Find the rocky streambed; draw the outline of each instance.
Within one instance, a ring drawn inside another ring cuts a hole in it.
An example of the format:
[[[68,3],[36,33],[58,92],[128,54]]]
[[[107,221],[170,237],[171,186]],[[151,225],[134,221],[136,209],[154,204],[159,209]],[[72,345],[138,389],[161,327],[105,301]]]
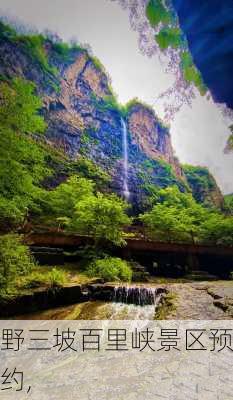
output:
[[[68,317],[70,306],[77,305],[81,310],[84,304],[92,304],[87,308],[95,310],[95,304],[106,304],[110,303],[118,306],[122,304],[126,307],[133,308],[142,311],[151,308],[153,318],[154,311],[162,299],[167,293],[167,288],[155,286],[153,287],[140,285],[130,285],[126,286],[109,284],[90,284],[80,285],[75,284],[61,287],[57,287],[45,289],[36,290],[30,293],[3,301],[0,308],[0,318],[7,318],[25,315],[28,319],[36,317],[43,317],[43,310],[50,310],[51,319],[53,319],[53,309],[56,315],[58,307],[68,307],[67,312]],[[91,314],[91,319],[95,319],[95,315]]]
[[[5,305],[5,309],[1,306],[1,317],[22,319],[98,319],[177,319],[210,320],[233,319],[233,281],[217,281],[215,282],[197,282],[175,283],[151,284],[139,284],[126,287],[118,285],[104,284],[80,285],[75,285],[62,288],[56,292],[35,292],[31,298],[23,296],[11,304]]]
[[[177,319],[210,320],[233,319],[233,281],[217,281],[213,282],[202,282],[176,283],[166,286],[173,298],[173,308],[167,311],[166,319]]]

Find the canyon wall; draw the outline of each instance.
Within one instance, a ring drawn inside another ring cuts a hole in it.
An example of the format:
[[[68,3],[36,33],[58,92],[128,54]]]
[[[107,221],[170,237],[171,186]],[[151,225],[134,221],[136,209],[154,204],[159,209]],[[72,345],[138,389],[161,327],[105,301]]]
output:
[[[20,76],[35,83],[37,93],[43,100],[43,114],[47,123],[46,139],[51,145],[62,149],[73,159],[83,156],[89,159],[109,173],[111,178],[110,189],[115,191],[119,194],[123,194],[125,171],[122,120],[127,128],[127,176],[130,198],[136,207],[142,208],[143,198],[150,185],[157,185],[162,188],[176,184],[182,191],[191,190],[195,193],[195,185],[189,182],[182,168],[173,151],[169,130],[159,119],[152,108],[136,100],[123,107],[118,104],[111,88],[110,79],[102,64],[84,49],[78,46],[68,47],[61,43],[54,43],[49,39],[42,38],[39,47],[33,46],[29,39],[7,31],[1,22],[0,29],[0,54],[1,58],[0,75],[9,78],[16,76]],[[211,195],[211,201],[219,205],[220,190],[217,198]]]

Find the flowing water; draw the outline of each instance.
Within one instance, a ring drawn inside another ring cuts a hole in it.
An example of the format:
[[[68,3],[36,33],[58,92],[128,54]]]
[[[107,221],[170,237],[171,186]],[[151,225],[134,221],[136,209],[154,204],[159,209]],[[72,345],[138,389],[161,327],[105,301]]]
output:
[[[78,320],[82,319],[87,320],[102,320],[106,319],[119,320],[154,320],[156,310],[164,293],[159,290],[160,289],[140,287],[135,286],[123,287],[117,286],[114,290],[112,301],[104,302],[106,301],[94,300],[68,306],[55,308],[44,311],[42,311],[17,317],[17,319],[43,319],[60,320],[64,319],[73,320]]]
[[[158,301],[160,298],[161,291],[155,288],[142,287],[138,286],[116,286],[114,292],[114,296],[113,301],[119,303],[119,302],[125,304],[131,304],[142,307],[148,305],[156,305]]]
[[[121,118],[122,134],[122,139],[123,159],[123,193],[126,200],[129,199],[130,195],[128,184],[128,147],[127,132],[127,128],[125,122],[123,118]]]
[[[155,312],[161,300],[163,294],[155,288],[133,287],[116,287],[115,290],[113,302],[111,305],[112,309],[112,313],[109,319],[137,319],[154,320]]]

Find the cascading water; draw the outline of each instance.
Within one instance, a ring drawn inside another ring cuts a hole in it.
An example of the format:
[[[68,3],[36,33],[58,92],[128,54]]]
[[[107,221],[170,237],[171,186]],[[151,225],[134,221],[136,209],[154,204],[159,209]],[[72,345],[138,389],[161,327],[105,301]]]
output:
[[[140,287],[132,286],[128,287],[124,286],[123,287],[119,286],[116,286],[114,292],[114,296],[113,301],[115,302],[119,302],[127,304],[132,304],[141,306],[150,305],[156,305],[160,299],[163,292],[161,289],[153,288]]]
[[[125,122],[123,118],[121,118],[122,134],[122,139],[123,159],[123,169],[124,167],[123,174],[123,193],[126,200],[128,200],[130,196],[130,194],[128,186],[128,147],[127,132],[127,128]]]
[[[164,290],[160,288],[151,288],[131,286],[129,287],[123,287],[117,286],[114,291],[114,295],[112,301],[112,311],[110,319],[115,319],[152,320],[154,319],[156,309],[158,306],[164,293]]]
[[[75,319],[108,320],[153,320],[155,317],[156,310],[161,302],[163,297],[167,293],[167,289],[163,287],[159,287],[155,288],[151,287],[137,285],[119,286],[95,284],[87,287],[83,287],[82,295],[86,297],[86,301],[82,301],[76,304],[68,305],[64,307],[53,308],[45,311],[39,311],[33,314],[28,318],[28,313],[26,319]],[[25,316],[19,316],[19,319],[25,319]]]

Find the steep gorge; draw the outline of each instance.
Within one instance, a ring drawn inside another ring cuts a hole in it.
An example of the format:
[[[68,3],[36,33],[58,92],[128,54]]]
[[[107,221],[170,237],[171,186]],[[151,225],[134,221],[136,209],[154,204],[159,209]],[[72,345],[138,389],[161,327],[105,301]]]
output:
[[[84,49],[77,46],[69,47],[62,43],[53,43],[51,39],[41,37],[39,45],[34,43],[30,37],[17,35],[14,31],[8,32],[5,26],[1,23],[0,30],[0,54],[1,58],[0,75],[8,78],[19,76],[34,82],[38,93],[43,101],[43,114],[48,125],[46,137],[49,144],[63,149],[73,160],[81,155],[91,160],[108,172],[111,178],[110,189],[124,196],[124,192],[129,191],[130,200],[138,210],[143,208],[144,197],[150,185],[157,185],[162,188],[176,184],[182,191],[191,190],[195,193],[195,184],[190,184],[190,180],[175,156],[172,146],[169,131],[158,118],[153,109],[137,100],[132,101],[124,107],[118,104],[112,91],[108,75],[101,64]],[[209,196],[208,187],[199,189],[203,196],[197,199],[202,202],[207,199],[218,207],[221,203],[221,194],[215,182],[211,189],[213,195]],[[124,139],[127,145],[127,187],[126,184],[126,154],[124,150]]]

